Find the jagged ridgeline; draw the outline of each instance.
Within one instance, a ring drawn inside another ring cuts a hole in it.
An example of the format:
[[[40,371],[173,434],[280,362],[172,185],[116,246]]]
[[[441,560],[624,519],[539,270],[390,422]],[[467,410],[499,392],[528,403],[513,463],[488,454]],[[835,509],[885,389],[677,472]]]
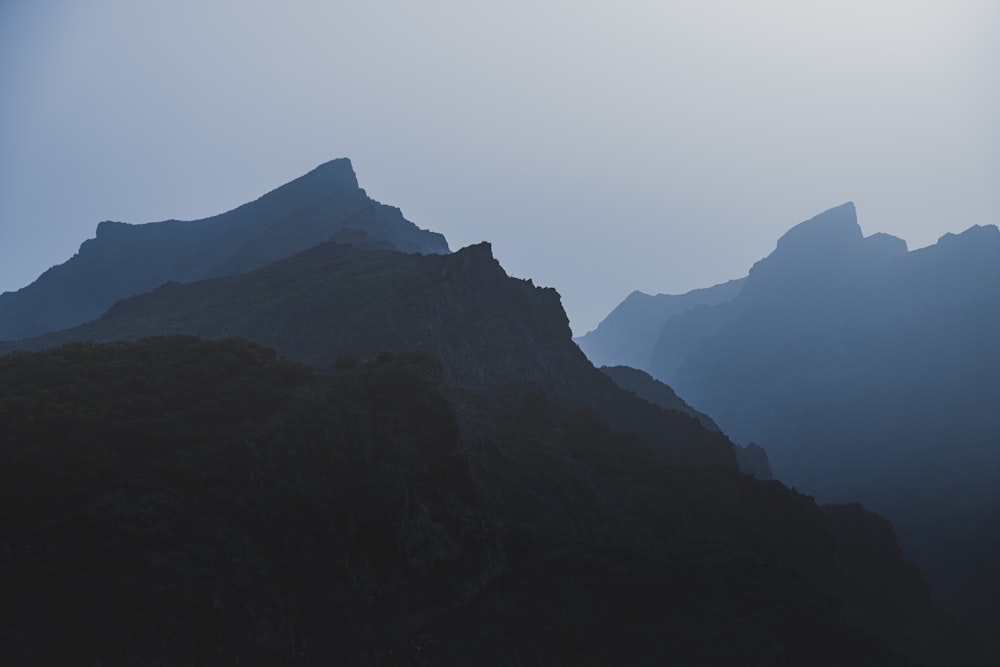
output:
[[[0,294],[0,340],[15,340],[73,326],[97,317],[119,299],[152,289],[168,281],[185,282],[248,271],[331,239],[357,239],[360,232],[370,243],[406,252],[447,253],[449,249],[443,235],[420,229],[403,217],[399,209],[374,201],[359,187],[350,160],[338,159],[327,163],[255,200],[221,215],[198,221],[168,221],[136,225],[110,221],[99,224],[95,238],[84,242],[76,256],[44,273],[32,284],[18,291]]]

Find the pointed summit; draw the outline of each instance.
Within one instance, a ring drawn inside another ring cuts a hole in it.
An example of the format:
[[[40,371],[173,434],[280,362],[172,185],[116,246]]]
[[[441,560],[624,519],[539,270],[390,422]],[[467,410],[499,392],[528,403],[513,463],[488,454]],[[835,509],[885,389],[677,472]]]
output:
[[[845,202],[793,227],[780,238],[774,251],[751,268],[743,295],[751,298],[760,293],[775,289],[788,297],[808,295],[810,291],[882,264],[907,253],[906,241],[886,234],[877,234],[865,238],[859,225],[854,202]]]
[[[827,210],[793,227],[778,240],[776,252],[822,251],[831,247],[841,246],[859,241],[864,237],[858,222],[854,202],[847,202],[841,205]]]
[[[355,172],[352,163],[350,159],[345,157],[331,160],[318,166],[301,178],[317,177],[329,182],[354,187],[359,187]]]

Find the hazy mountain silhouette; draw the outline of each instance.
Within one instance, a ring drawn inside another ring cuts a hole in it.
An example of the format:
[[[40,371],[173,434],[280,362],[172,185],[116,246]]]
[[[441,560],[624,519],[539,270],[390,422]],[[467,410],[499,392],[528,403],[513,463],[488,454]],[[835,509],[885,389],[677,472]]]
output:
[[[698,408],[707,411],[736,440],[754,440],[766,445],[777,477],[830,500],[859,500],[893,515],[991,499],[1000,493],[1000,468],[996,463],[995,433],[1000,432],[1000,413],[993,408],[1000,394],[993,381],[1000,372],[1000,232],[994,227],[976,227],[960,235],[949,235],[933,246],[907,254],[903,241],[880,235],[863,239],[850,207],[839,207],[789,231],[772,254],[754,266],[741,293],[730,303],[711,307],[716,328],[700,327],[701,340],[672,371],[669,350],[676,331],[684,332],[698,318],[682,313],[664,327],[650,370]]]
[[[449,249],[443,235],[417,228],[396,209],[373,200],[359,187],[350,160],[340,159],[328,162],[252,202],[220,215],[197,221],[169,221],[136,225],[103,221],[97,228],[96,238],[85,241],[72,259],[45,272],[32,284],[18,291],[0,294],[0,340],[15,340],[73,326],[94,319],[120,298],[148,291],[168,281],[186,282],[247,271],[328,240],[351,238],[356,230],[403,252],[447,253]]]
[[[648,368],[652,359],[654,348],[664,324],[673,316],[704,305],[712,305],[732,300],[739,292],[745,280],[739,279],[708,288],[694,290],[682,295],[650,295],[635,290],[620,304],[592,331],[575,340],[596,366],[628,366],[634,368]]]
[[[1000,341],[1000,233],[995,226],[974,227],[959,235],[948,234],[929,248],[908,252],[904,241],[882,234],[863,237],[852,204],[844,204],[795,227],[780,239],[774,252],[753,266],[740,293],[726,303],[704,306],[673,316],[663,326],[648,370],[700,410],[706,411],[735,441],[762,443],[778,478],[828,501],[861,501],[892,518],[911,557],[930,566],[928,521],[957,507],[1000,501],[999,412]],[[970,554],[953,553],[951,567],[962,570]],[[933,582],[946,582],[939,559]],[[951,599],[962,598],[944,584],[941,595]]]
[[[240,340],[216,342],[181,336],[102,345],[74,344],[55,350],[0,357],[0,526],[6,547],[0,550],[0,640],[11,663],[262,664],[514,664],[911,665],[982,664],[954,630],[935,615],[920,576],[901,561],[888,525],[858,508],[820,508],[807,496],[715,466],[673,466],[607,429],[592,411],[560,408],[539,385],[516,383],[471,389],[448,384],[443,366],[427,354],[381,355],[367,362],[345,356],[323,374],[276,358],[274,352]]]

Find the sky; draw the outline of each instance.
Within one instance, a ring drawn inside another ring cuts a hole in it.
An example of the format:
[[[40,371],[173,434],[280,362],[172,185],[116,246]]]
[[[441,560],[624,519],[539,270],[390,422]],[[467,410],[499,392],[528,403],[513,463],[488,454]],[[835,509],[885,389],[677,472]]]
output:
[[[444,233],[453,249],[486,240],[509,273],[559,290],[576,335],[588,331],[631,291],[677,293],[739,277],[793,225],[848,200],[856,202],[862,231],[894,233],[916,248],[973,225],[1000,223],[1000,6],[996,0],[765,0],[468,2],[363,0],[265,1],[0,0],[0,291],[16,290],[72,255],[104,219],[132,222],[200,218],[231,210],[335,157],[349,157],[369,196],[400,208],[417,225]]]

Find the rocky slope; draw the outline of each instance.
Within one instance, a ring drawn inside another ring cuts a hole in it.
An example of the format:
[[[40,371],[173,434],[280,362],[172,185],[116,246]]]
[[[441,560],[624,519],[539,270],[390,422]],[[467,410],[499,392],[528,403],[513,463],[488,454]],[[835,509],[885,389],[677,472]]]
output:
[[[247,271],[333,238],[352,235],[352,230],[362,230],[367,236],[404,252],[447,253],[449,248],[442,235],[417,228],[396,209],[372,200],[358,185],[350,160],[340,159],[323,164],[307,174],[251,202],[226,213],[199,221],[169,221],[137,225],[102,221],[94,239],[86,240],[72,259],[43,273],[34,283],[18,291],[0,294],[0,340],[21,339],[77,325],[97,317],[118,299],[150,290],[166,282],[186,282]]]
[[[510,382],[541,383],[555,400],[567,407],[592,406],[612,429],[632,435],[665,457],[674,461],[737,467],[732,444],[720,433],[706,431],[697,421],[634,398],[593,367],[572,340],[569,323],[555,290],[533,286],[532,281],[510,278],[493,257],[488,243],[471,246],[449,255],[425,255],[366,250],[331,242],[248,273],[189,284],[171,284],[120,302],[95,321],[76,328],[0,346],[0,352],[16,349],[40,349],[74,341],[112,341],[178,333],[218,339],[237,335],[277,349],[284,356],[324,368],[346,353],[370,357],[381,352],[425,351],[441,360],[447,381],[466,387],[485,387]]]
[[[721,430],[709,416],[694,409],[684,401],[668,386],[656,380],[643,371],[626,366],[604,366],[599,369],[622,388],[634,393],[637,397],[666,409],[685,414],[695,419],[707,430],[721,433]],[[771,479],[772,475],[766,451],[754,443],[750,443],[746,446],[735,445],[734,450],[740,471],[760,479]]]
[[[425,354],[384,355],[367,362],[344,356],[324,374],[275,358],[274,352],[243,342],[174,337],[104,345],[83,344],[0,357],[0,530],[1,640],[11,663],[398,665],[521,664],[916,665],[897,649],[913,636],[876,638],[866,616],[874,607],[896,614],[896,602],[851,585],[852,579],[881,566],[865,556],[867,537],[842,547],[837,534],[860,532],[851,516],[830,516],[805,496],[716,467],[671,466],[629,440],[608,432],[591,411],[559,408],[538,385],[519,383],[478,389],[451,386],[440,363]],[[890,562],[883,569],[897,581],[912,575]],[[917,616],[928,611],[920,595],[908,600]]]
[[[710,416],[696,410],[678,396],[674,390],[667,385],[657,380],[644,371],[627,366],[601,366],[600,370],[622,388],[632,392],[641,398],[661,407],[686,414],[698,420],[705,429],[712,431],[721,432],[718,426]]]

